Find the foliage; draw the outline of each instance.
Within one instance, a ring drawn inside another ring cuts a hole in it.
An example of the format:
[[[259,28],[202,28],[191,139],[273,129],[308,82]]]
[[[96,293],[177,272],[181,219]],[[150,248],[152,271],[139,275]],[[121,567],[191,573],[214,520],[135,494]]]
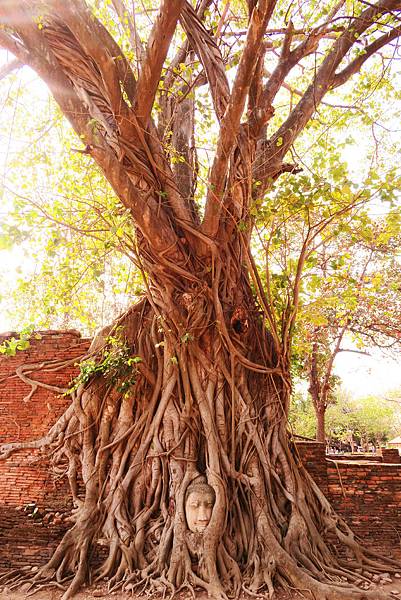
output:
[[[12,336],[4,340],[0,345],[0,354],[12,357],[16,355],[18,351],[23,351],[29,349],[30,345],[30,340],[33,336],[35,340],[36,339],[41,339],[41,335],[38,333],[34,333],[34,326],[30,326],[23,329],[18,335],[18,337]]]
[[[351,436],[357,442],[365,447],[370,443],[378,447],[399,433],[401,422],[401,408],[398,403],[389,401],[387,396],[399,399],[399,391],[392,392],[385,397],[371,396],[354,398],[348,394],[342,388],[338,387],[332,392],[336,399],[327,407],[326,418],[326,437],[331,444],[338,441],[349,442]],[[311,398],[304,393],[297,392],[292,399],[289,415],[289,422],[291,429],[295,434],[309,438],[314,439],[316,432],[316,420],[314,408]]]
[[[335,389],[339,379],[334,373],[335,357],[344,350],[361,351],[370,346],[399,350],[401,311],[398,291],[401,279],[401,271],[399,263],[400,211],[396,199],[396,188],[400,183],[396,170],[392,168],[387,172],[371,171],[362,184],[350,179],[349,169],[333,148],[331,156],[335,156],[336,168],[320,175],[291,175],[281,180],[269,197],[269,203],[260,206],[257,235],[260,260],[265,266],[260,276],[269,291],[275,321],[283,336],[291,318],[291,362],[293,377],[307,379],[318,419],[317,439],[324,440],[324,413],[328,405],[335,401]],[[317,164],[324,165],[319,154],[313,169],[317,170]],[[372,211],[382,211],[379,219]]]
[[[80,371],[79,375],[73,380],[72,384],[67,393],[69,394],[76,391],[81,386],[86,386],[96,377],[102,376],[110,381],[111,385],[116,386],[117,392],[127,393],[131,386],[135,385],[137,373],[135,366],[143,360],[140,356],[132,356],[131,350],[122,338],[122,332],[117,329],[114,335],[107,338],[102,354],[102,358],[97,360],[90,358],[82,361],[78,364]]]
[[[399,433],[400,408],[388,402],[383,398],[370,396],[356,399],[348,397],[340,391],[337,403],[327,409],[327,433],[330,440],[337,440],[348,441],[352,435],[366,449],[368,441],[378,447]]]
[[[291,431],[297,435],[312,439],[315,439],[316,431],[316,419],[311,399],[299,391],[292,396],[288,419]]]
[[[1,248],[22,248],[20,272],[16,282],[7,281],[11,290],[3,300],[4,307],[17,325],[33,319],[37,327],[78,327],[90,334],[124,309],[144,289],[141,275],[130,261],[135,260],[135,251],[127,215],[102,177],[92,168],[90,158],[77,150],[73,132],[63,119],[59,108],[39,85],[31,86],[32,75],[25,70],[0,82],[3,99],[2,139],[8,147],[4,167],[7,171],[3,199],[10,208],[7,218],[2,220]],[[274,192],[256,199],[250,212],[272,232],[269,247],[272,293],[275,298],[274,306],[281,315],[286,308],[286,296],[293,288],[296,263],[294,242],[302,245],[301,223],[326,218],[356,196],[366,200],[380,197],[394,203],[400,179],[396,168],[389,168],[399,147],[392,133],[399,109],[395,101],[399,98],[398,73],[390,70],[391,58],[380,59],[373,56],[358,78],[344,90],[341,106],[337,104],[338,91],[328,92],[329,98],[295,141],[294,153],[304,171],[302,175],[281,178]],[[216,121],[208,89],[199,88],[195,97],[198,126],[195,133],[198,152],[199,180],[196,192],[197,201],[203,206],[208,170],[213,159],[213,143],[216,138]],[[306,56],[303,70],[292,69],[288,75],[288,87],[280,90],[280,100],[270,124],[271,129],[279,127],[298,98],[309,74],[316,68],[315,59]],[[228,72],[235,72],[238,51],[227,42],[237,29],[245,26],[247,18],[244,3],[231,3],[222,38]],[[125,52],[131,53],[130,18],[115,19],[109,2],[93,2],[95,14],[105,22]],[[314,288],[314,299],[302,301],[308,322],[324,319],[317,296],[320,288],[319,277],[310,267],[315,259],[312,254],[305,265],[304,280],[309,279],[308,288]],[[174,88],[168,93],[182,95],[182,83],[188,81],[200,66],[195,59],[190,67],[182,63],[174,68]],[[272,34],[272,50],[266,53],[266,68],[273,70],[276,61],[275,50],[281,44],[278,34]],[[302,28],[303,18],[311,25],[324,13],[330,13],[328,6],[310,17],[294,14],[294,27]],[[366,153],[366,165],[372,157],[369,171],[365,173],[359,168],[357,174],[352,154]],[[145,10],[136,18],[139,35],[146,39],[148,24]],[[325,237],[342,232],[348,215],[344,215]],[[216,28],[219,20],[213,10],[206,12],[207,27]],[[287,9],[283,6],[274,15],[271,27],[278,26]],[[287,251],[289,263],[283,266],[283,256],[274,258],[286,246],[292,246]],[[157,101],[154,108],[157,117],[163,106]],[[372,142],[361,147],[362,137]],[[304,338],[301,329],[296,346]],[[157,8],[155,3],[149,3],[149,11]],[[135,70],[138,63],[133,56],[132,65]],[[363,230],[368,233],[369,225],[367,221]],[[41,110],[31,110],[34,103]],[[294,361],[299,353],[295,346]],[[166,72],[171,58],[167,57]],[[172,144],[166,138],[165,147]]]
[[[2,139],[15,138],[15,132],[28,132],[16,142],[6,157],[7,176],[3,183],[3,203],[8,209],[1,223],[0,246],[4,256],[3,265],[16,264],[13,272],[6,271],[7,295],[3,289],[2,307],[16,326],[31,320],[39,328],[76,327],[88,334],[105,325],[124,310],[143,290],[141,275],[133,263],[135,251],[134,234],[126,209],[119,203],[110,187],[84,154],[77,152],[75,136],[61,115],[59,109],[42,88],[35,89],[33,99],[31,89],[26,87],[26,74],[21,73],[20,77],[2,85],[7,101],[2,113],[1,130]],[[32,101],[42,108],[32,114]],[[14,112],[15,101],[20,109]]]

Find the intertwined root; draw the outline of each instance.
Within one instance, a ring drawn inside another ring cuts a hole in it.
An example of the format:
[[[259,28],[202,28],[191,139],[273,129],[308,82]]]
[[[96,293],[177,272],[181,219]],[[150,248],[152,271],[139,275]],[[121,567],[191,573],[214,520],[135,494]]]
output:
[[[355,569],[379,573],[400,568],[389,560],[379,562],[358,545],[351,531],[336,514],[304,469],[298,467],[291,451],[285,426],[286,385],[268,373],[256,373],[233,358],[209,331],[207,348],[196,341],[175,343],[159,328],[159,319],[144,301],[94,342],[92,359],[98,365],[107,365],[103,373],[98,369],[88,381],[78,381],[72,394],[72,408],[54,425],[51,442],[53,461],[65,466],[75,506],[74,523],[62,540],[50,561],[33,577],[34,590],[43,585],[56,585],[65,588],[63,599],[72,598],[85,582],[107,577],[110,590],[140,591],[146,589],[172,594],[180,590],[202,588],[215,598],[237,597],[242,590],[252,595],[264,593],[272,597],[276,586],[307,590],[320,600],[355,600],[388,598],[382,591],[363,591],[354,584],[363,578]],[[203,473],[216,494],[212,517],[204,535],[188,531],[185,513],[186,487]],[[353,553],[353,561],[341,561],[327,542],[327,534],[334,536]],[[95,569],[90,556],[97,543],[107,548],[107,556]],[[262,347],[263,330],[255,326],[251,332],[255,347]],[[13,586],[27,580],[25,576],[14,572]]]

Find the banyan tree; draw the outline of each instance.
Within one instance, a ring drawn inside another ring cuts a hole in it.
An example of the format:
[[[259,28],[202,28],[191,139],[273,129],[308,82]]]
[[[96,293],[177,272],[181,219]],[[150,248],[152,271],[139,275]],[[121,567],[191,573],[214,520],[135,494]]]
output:
[[[110,589],[141,590],[146,588],[170,594],[182,589],[203,589],[216,598],[237,597],[241,591],[273,595],[274,588],[308,590],[309,597],[330,600],[386,599],[384,591],[364,591],[355,583],[364,579],[360,569],[374,573],[396,570],[390,559],[380,559],[358,541],[301,465],[288,435],[287,418],[291,388],[291,343],[299,292],[295,287],[278,324],[268,283],[258,273],[251,243],[257,208],[265,203],[269,191],[283,172],[296,177],[299,168],[290,152],[299,135],[308,127],[326,94],[338,94],[383,48],[391,55],[400,35],[401,0],[293,3],[282,0],[155,0],[141,3],[122,0],[0,0],[0,46],[10,52],[14,61],[31,67],[45,83],[77,135],[77,148],[103,172],[135,228],[135,260],[147,288],[144,297],[94,339],[87,359],[71,390],[71,404],[39,444],[50,449],[53,462],[66,468],[74,507],[71,525],[49,561],[34,577],[33,586],[55,581],[65,586],[64,600],[72,597],[88,579],[107,578]],[[196,128],[206,126],[198,96],[206,90],[213,109],[208,143],[215,143],[213,159],[205,175]],[[275,115],[275,105],[293,70],[302,68],[302,87],[294,92],[288,110]],[[207,503],[203,525],[190,527],[185,508],[195,490]],[[103,548],[102,563],[93,566],[89,558],[100,542]],[[19,446],[2,446],[3,456]]]

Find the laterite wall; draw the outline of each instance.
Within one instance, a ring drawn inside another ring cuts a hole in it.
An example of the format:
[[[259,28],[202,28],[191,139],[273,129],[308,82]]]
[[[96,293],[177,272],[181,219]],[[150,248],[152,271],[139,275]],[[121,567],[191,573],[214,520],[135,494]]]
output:
[[[69,398],[42,387],[38,388],[30,399],[26,399],[32,388],[15,374],[20,366],[37,365],[49,360],[62,362],[69,361],[67,365],[45,367],[25,374],[30,378],[60,388],[66,388],[77,373],[75,362],[89,348],[89,340],[81,338],[79,333],[73,330],[65,331],[48,331],[40,333],[40,339],[32,339],[30,348],[24,351],[18,351],[15,357],[0,356],[0,446],[5,443],[17,441],[25,442],[37,439],[44,435],[69,403]],[[47,497],[47,503],[57,498],[57,486],[49,472],[47,460],[43,459],[39,451],[31,450],[14,453],[6,460],[0,462],[0,505],[16,506],[30,501],[43,502]],[[1,342],[11,334],[3,334],[0,338]]]
[[[66,525],[62,518],[63,512],[68,506],[69,498],[65,479],[56,480],[50,472],[48,460],[37,450],[15,452],[5,460],[0,460],[0,569],[43,563],[49,556]],[[39,364],[49,360],[57,360],[62,368],[56,365],[26,374],[31,378],[53,386],[65,388],[77,373],[76,361],[88,350],[90,340],[84,339],[75,330],[40,332],[40,339],[32,339],[30,348],[25,351],[19,351],[15,357],[0,356],[0,445],[16,441],[26,442],[41,438],[69,404],[69,398],[42,387],[38,387],[30,400],[26,399],[32,388],[15,374],[19,367]],[[36,517],[29,517],[28,503],[36,503],[39,511]],[[13,334],[0,334],[0,343]]]
[[[382,451],[383,457],[372,457],[374,461],[358,459],[354,455],[350,461],[343,457],[339,460],[325,457],[324,445],[316,442],[299,442],[297,446],[298,453],[302,462],[315,479],[321,489],[325,490],[328,498],[337,512],[346,520],[356,534],[365,540],[368,544],[378,548],[388,548],[390,552],[394,550],[400,555],[401,527],[401,464],[398,452]]]

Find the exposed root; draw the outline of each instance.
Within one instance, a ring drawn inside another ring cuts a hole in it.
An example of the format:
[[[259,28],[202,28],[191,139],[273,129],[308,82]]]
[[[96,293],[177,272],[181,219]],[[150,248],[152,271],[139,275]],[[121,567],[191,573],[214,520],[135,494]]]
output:
[[[66,471],[74,502],[73,523],[50,560],[32,579],[32,591],[50,585],[65,589],[63,600],[72,599],[83,584],[95,579],[107,578],[110,592],[121,589],[134,594],[147,590],[171,597],[184,588],[194,596],[198,587],[219,600],[238,597],[242,590],[253,596],[265,594],[271,599],[277,586],[306,590],[320,600],[384,600],[390,597],[382,591],[362,590],[354,585],[357,580],[368,583],[370,579],[355,572],[357,568],[374,573],[398,570],[401,566],[391,559],[377,558],[360,544],[346,524],[333,511],[325,497],[304,469],[298,467],[290,449],[286,429],[289,386],[284,373],[251,370],[249,364],[272,364],[274,357],[268,335],[258,320],[249,316],[248,333],[225,344],[229,329],[210,328],[210,314],[223,310],[218,297],[204,286],[194,289],[192,299],[163,319],[146,300],[137,305],[95,341],[91,350],[95,368],[91,378],[76,382],[71,405],[47,438],[55,468]],[[185,496],[191,483],[202,475],[213,489],[214,505],[204,532],[188,531]],[[326,537],[335,535],[355,558],[347,563],[336,556]],[[98,546],[108,552],[95,570],[91,560]],[[14,572],[9,583],[16,587],[29,580],[25,573]],[[248,349],[249,365],[239,358],[245,345]],[[237,361],[230,349],[234,342],[239,346]]]

